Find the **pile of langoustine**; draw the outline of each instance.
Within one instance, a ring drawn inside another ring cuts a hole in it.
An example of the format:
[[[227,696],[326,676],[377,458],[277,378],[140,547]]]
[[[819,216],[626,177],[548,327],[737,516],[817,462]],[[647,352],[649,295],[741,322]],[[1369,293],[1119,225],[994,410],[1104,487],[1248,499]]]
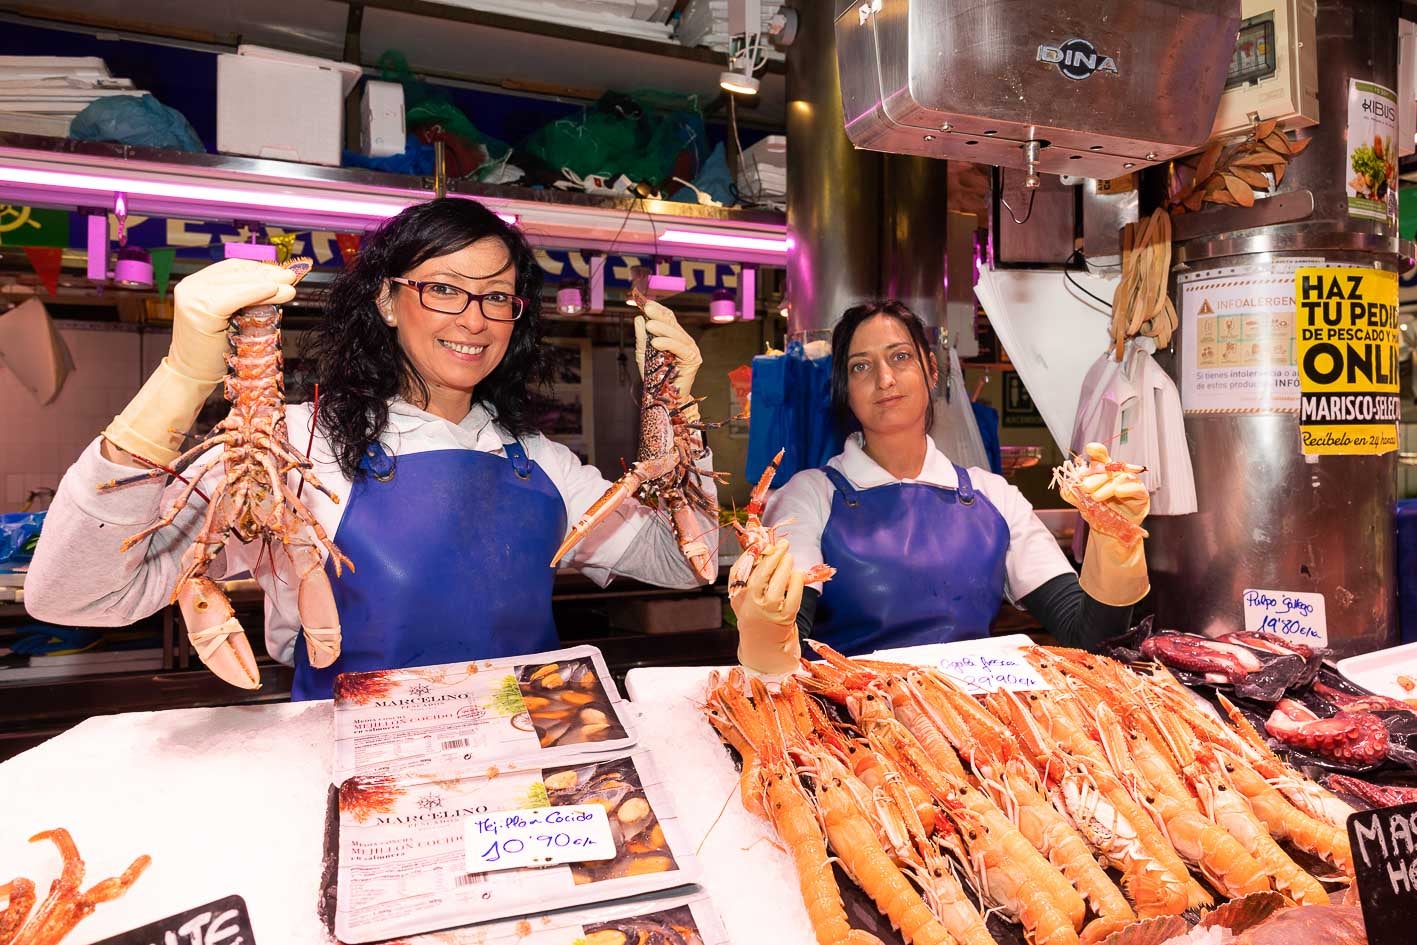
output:
[[[935,669],[847,658],[813,643],[820,658],[773,690],[737,670],[711,679],[705,709],[708,720],[742,758],[741,790],[744,806],[768,822],[794,862],[813,932],[821,945],[872,945],[876,937],[850,927],[827,851],[908,942],[920,945],[994,945],[977,903],[1018,924],[1031,945],[1124,941],[1139,921],[1200,912],[1218,902],[1273,890],[1289,904],[1318,908],[1330,902],[1324,883],[1297,863],[1280,843],[1308,855],[1330,882],[1348,882],[1353,872],[1344,819],[1353,809],[1285,763],[1234,707],[1225,703],[1230,725],[1204,709],[1163,666],[1140,671],[1082,651],[1035,647],[1024,652],[1051,690],[971,695]],[[844,707],[848,723],[818,699]]]

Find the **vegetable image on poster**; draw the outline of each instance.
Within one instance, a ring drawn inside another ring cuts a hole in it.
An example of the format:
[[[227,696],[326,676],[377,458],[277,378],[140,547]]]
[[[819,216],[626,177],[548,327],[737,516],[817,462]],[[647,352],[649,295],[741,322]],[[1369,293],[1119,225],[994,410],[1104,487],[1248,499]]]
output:
[[[1350,216],[1395,222],[1397,213],[1397,167],[1398,155],[1395,142],[1397,119],[1397,96],[1390,88],[1350,78],[1348,105],[1346,191]]]
[[[1297,269],[1295,279],[1298,368],[1300,385],[1300,432],[1303,454],[1380,455],[1398,449],[1399,387],[1397,358],[1398,342],[1398,279],[1396,273],[1360,268],[1310,268]]]

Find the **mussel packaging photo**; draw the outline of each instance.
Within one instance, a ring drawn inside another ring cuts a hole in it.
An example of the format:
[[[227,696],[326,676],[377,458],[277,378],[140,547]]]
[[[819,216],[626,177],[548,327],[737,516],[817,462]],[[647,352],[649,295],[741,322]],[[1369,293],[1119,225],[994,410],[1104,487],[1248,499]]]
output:
[[[650,894],[603,905],[570,909],[512,920],[484,923],[398,939],[402,945],[728,945],[729,939],[707,894],[695,891],[688,893]]]
[[[363,775],[347,779],[338,789],[335,933],[341,942],[362,943],[619,899],[684,886],[697,878],[693,846],[684,835],[669,794],[647,752],[634,752],[550,766],[527,760],[510,760],[469,776],[440,780]]]
[[[335,737],[334,784],[354,775],[388,775],[409,776],[476,771],[499,759],[536,757],[544,763],[594,752],[614,752],[634,746],[635,736],[626,709],[599,650],[589,645],[502,659],[339,675],[334,687]]]

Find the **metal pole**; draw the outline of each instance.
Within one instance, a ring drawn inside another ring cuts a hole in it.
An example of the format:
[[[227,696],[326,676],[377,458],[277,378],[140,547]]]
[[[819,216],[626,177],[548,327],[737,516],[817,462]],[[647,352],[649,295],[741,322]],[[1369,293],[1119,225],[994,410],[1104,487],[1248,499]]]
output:
[[[856,150],[846,139],[834,33],[833,4],[820,0],[789,0],[799,17],[799,35],[787,52],[788,224],[788,275],[789,331],[829,328],[847,307],[877,293],[879,284],[880,157],[876,154]]]
[[[1372,650],[1396,643],[1394,555],[1395,452],[1384,456],[1303,456],[1299,440],[1297,411],[1257,408],[1241,414],[1187,409],[1185,428],[1195,471],[1199,511],[1193,515],[1147,521],[1157,617],[1161,626],[1212,634],[1243,628],[1242,594],[1247,589],[1314,592],[1324,595],[1329,644],[1342,656]],[[1177,271],[1195,275],[1218,270],[1281,271],[1297,259],[1396,270],[1398,239],[1395,223],[1351,217],[1344,185],[1348,178],[1347,125],[1350,78],[1397,89],[1397,3],[1393,0],[1320,0],[1317,19],[1320,124],[1308,132],[1314,143],[1292,162],[1280,193],[1313,192],[1314,213],[1300,221],[1238,230],[1176,243]],[[1178,380],[1185,352],[1179,343],[1168,369]]]

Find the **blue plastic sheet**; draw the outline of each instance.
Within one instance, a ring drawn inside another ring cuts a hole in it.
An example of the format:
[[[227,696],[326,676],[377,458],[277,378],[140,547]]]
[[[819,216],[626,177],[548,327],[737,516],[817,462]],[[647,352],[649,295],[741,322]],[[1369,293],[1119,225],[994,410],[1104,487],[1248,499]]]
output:
[[[0,572],[16,570],[30,562],[39,538],[45,512],[36,513],[9,513],[0,515]]]
[[[975,402],[971,405],[989,463],[990,470],[997,474],[1003,474],[998,412],[992,407]]]
[[[131,145],[205,153],[205,149],[192,127],[181,113],[160,103],[155,97],[146,94],[141,96],[113,96],[96,99],[74,118],[70,126],[69,137],[78,140],[108,141]]]
[[[779,487],[798,471],[821,467],[844,446],[845,434],[834,422],[830,402],[831,356],[814,359],[806,358],[800,343],[792,343],[784,355],[775,357],[759,356],[752,361],[753,370],[748,454],[745,472],[748,481],[756,481],[779,450],[785,450],[773,487]]]

